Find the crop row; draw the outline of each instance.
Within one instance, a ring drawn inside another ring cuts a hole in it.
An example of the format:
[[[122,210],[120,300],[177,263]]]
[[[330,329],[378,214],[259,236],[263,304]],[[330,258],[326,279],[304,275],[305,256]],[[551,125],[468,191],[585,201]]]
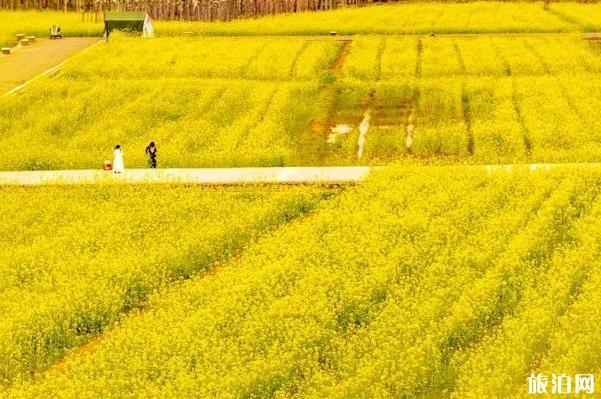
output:
[[[315,80],[325,73],[337,54],[340,43],[330,40],[263,38],[259,40],[250,38],[191,38],[187,39],[159,38],[152,40],[129,39],[114,33],[109,44],[99,45],[79,57],[66,68],[61,77],[77,80],[124,79],[152,79],[165,77],[251,79],[275,81],[282,80]]]
[[[40,37],[47,37],[50,25],[55,24],[61,25],[64,36],[100,36],[102,33],[102,25],[101,21],[95,22],[91,19],[82,20],[81,14],[75,13],[47,12],[38,12],[34,11],[26,12],[20,12],[4,11],[0,10],[0,46],[12,45],[16,44],[16,34],[20,33]]]
[[[179,397],[414,397],[421,395],[436,397],[524,397],[529,371],[567,369],[583,373],[599,371],[600,360],[588,352],[598,341],[598,260],[601,177],[599,171],[565,167],[554,171],[496,173],[470,168],[390,168],[359,187],[339,196],[310,218],[294,222],[264,238],[246,250],[243,257],[225,264],[219,271],[152,297],[144,315],[130,317],[87,352],[67,357],[61,367],[49,371],[41,381],[16,384],[0,398],[39,397],[68,398]]]
[[[595,111],[600,105],[599,92],[601,59],[593,46],[577,37],[555,36],[520,38],[491,36],[474,38],[359,37],[354,40],[344,64],[342,79],[337,82],[338,94],[332,101],[332,124],[348,124],[355,128],[349,135],[339,137],[325,163],[331,164],[356,162],[358,126],[365,112],[370,111],[371,122],[361,162],[381,162],[402,157],[409,151],[405,148],[406,128],[411,123],[414,127],[412,154],[417,158],[433,160],[444,156],[445,161],[487,163],[542,162],[595,162],[601,159],[599,144],[599,127]]]
[[[361,36],[354,38],[349,55],[345,60],[344,75],[351,78],[365,80],[389,80],[419,77],[428,78],[463,75],[478,76],[538,75],[564,73],[590,72],[601,73],[601,58],[599,52],[594,46],[575,35],[548,35],[515,37],[499,35],[455,38],[445,37]]]
[[[314,83],[276,83],[252,81],[187,79],[133,80],[118,79],[89,81],[49,80],[39,82],[17,98],[0,99],[0,144],[12,149],[0,161],[0,169],[15,170],[98,168],[103,160],[112,158],[112,150],[116,143],[123,147],[126,167],[146,167],[144,148],[152,140],[157,143],[159,150],[158,167],[278,166],[297,163],[297,132],[304,128],[315,110],[314,100],[319,87]]]
[[[211,264],[228,258],[241,249],[260,233],[273,228],[313,208],[322,195],[318,189],[302,188],[278,189],[198,189],[180,186],[131,186],[107,185],[98,187],[74,187],[2,188],[1,212],[12,217],[3,219],[0,228],[3,239],[0,245],[0,366],[0,388],[18,379],[27,378],[61,356],[67,349],[79,345],[91,336],[101,333],[126,313],[143,307],[151,293],[177,280],[188,278],[207,269]]]

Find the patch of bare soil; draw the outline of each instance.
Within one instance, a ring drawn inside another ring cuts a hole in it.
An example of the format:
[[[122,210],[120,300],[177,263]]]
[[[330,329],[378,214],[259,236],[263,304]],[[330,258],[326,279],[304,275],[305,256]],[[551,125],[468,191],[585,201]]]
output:
[[[66,38],[58,40],[51,40],[44,38],[38,38],[35,43],[25,47],[17,46],[14,50],[12,54],[0,56],[0,94],[4,93],[25,82],[64,61],[74,54],[88,47],[98,41],[100,38],[84,38],[76,37],[74,38]]]

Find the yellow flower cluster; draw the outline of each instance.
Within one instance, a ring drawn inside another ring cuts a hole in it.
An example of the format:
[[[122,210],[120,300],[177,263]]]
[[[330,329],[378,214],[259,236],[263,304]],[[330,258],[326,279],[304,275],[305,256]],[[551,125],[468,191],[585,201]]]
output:
[[[174,36],[189,31],[199,35],[212,36],[321,35],[326,35],[334,29],[341,34],[421,34],[434,32],[442,33],[543,32],[553,32],[579,30],[582,26],[586,29],[595,30],[595,14],[600,7],[571,4],[553,5],[553,11],[559,15],[544,11],[540,4],[489,1],[472,3],[408,3],[366,8],[344,8],[332,11],[316,13],[312,12],[272,16],[254,19],[245,19],[229,22],[201,22],[153,21],[158,36]],[[102,32],[102,14],[96,15],[92,13],[28,12],[0,11],[0,45],[14,44],[18,32],[44,37],[51,23],[60,23],[66,36],[100,36]]]
[[[102,398],[273,397],[347,398],[426,397],[523,397],[529,371],[558,366],[593,373],[601,364],[590,351],[599,340],[598,277],[594,275],[598,263],[601,171],[567,167],[552,171],[531,172],[517,168],[513,173],[490,173],[468,167],[390,168],[355,189],[346,191],[310,217],[290,223],[249,247],[240,258],[222,265],[215,274],[198,278],[151,297],[144,315],[133,315],[112,330],[88,352],[68,356],[62,366],[48,371],[42,380],[12,385],[1,398]],[[578,332],[577,340],[571,340],[570,331]]]
[[[328,40],[322,41],[275,39],[256,40],[246,39],[157,39],[147,41],[127,38],[114,34],[109,44],[103,44],[74,59],[58,78],[39,81],[18,96],[0,99],[0,145],[12,149],[0,161],[0,170],[97,168],[104,159],[110,158],[112,149],[117,142],[124,148],[126,167],[146,167],[144,149],[150,140],[157,142],[159,150],[159,167],[272,166],[299,163],[297,149],[300,134],[316,112],[320,76],[327,71],[339,48],[338,42]],[[147,54],[154,54],[150,63]]]
[[[598,32],[601,28],[601,6],[598,2],[587,4],[567,2],[552,3],[551,11],[564,20],[569,21],[582,27],[583,30],[591,32]]]
[[[254,237],[312,209],[328,191],[310,188],[263,188],[202,189],[182,186],[140,185],[103,185],[73,187],[1,188],[0,214],[7,215],[0,224],[0,312],[0,387],[39,371],[62,355],[66,349],[79,345],[91,336],[102,332],[127,312],[143,307],[151,293],[178,279],[186,279],[206,269],[210,264],[229,258],[248,244]]]
[[[312,35],[319,34],[326,35],[334,29],[339,34],[428,34],[432,32],[442,33],[531,32],[552,32],[577,30],[578,26],[544,10],[540,4],[524,2],[508,2],[489,1],[483,2],[454,3],[450,2],[412,2],[374,7],[358,8],[346,8],[320,13],[310,12],[261,18],[212,23],[194,23],[156,22],[157,30],[166,34],[177,34],[187,30],[197,34],[210,36],[215,35]]]
[[[578,36],[566,35],[544,35],[519,37],[497,36],[463,37],[390,37],[364,36],[355,38],[345,60],[338,105],[341,110],[334,118],[337,124],[354,120],[347,115],[354,110],[355,122],[366,110],[371,109],[371,125],[364,150],[365,158],[375,161],[398,158],[407,152],[404,147],[408,124],[414,124],[412,153],[418,158],[444,158],[444,162],[497,163],[530,162],[596,162],[601,160],[599,141],[600,126],[595,110],[600,108],[601,60],[593,47]],[[356,143],[356,135],[347,135],[348,140]]]
[[[90,16],[84,19],[81,14],[77,13],[45,12],[32,11],[28,12],[20,12],[4,11],[0,10],[0,47],[15,45],[17,40],[16,35],[19,34],[31,35],[39,37],[47,37],[51,23],[61,25],[64,36],[99,36],[102,32],[102,15],[97,22]]]

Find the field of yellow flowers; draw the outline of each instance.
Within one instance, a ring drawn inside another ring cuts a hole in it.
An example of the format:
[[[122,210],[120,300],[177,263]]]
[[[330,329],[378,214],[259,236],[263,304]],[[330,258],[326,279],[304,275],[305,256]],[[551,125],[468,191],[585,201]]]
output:
[[[570,33],[529,36],[488,35],[475,37],[387,36],[355,36],[350,43],[330,38],[237,37],[167,38],[144,40],[115,35],[108,44],[100,44],[74,59],[56,78],[40,80],[17,96],[0,98],[0,147],[12,149],[0,159],[0,170],[94,168],[111,155],[111,149],[119,142],[125,150],[128,167],[145,167],[144,146],[151,140],[160,143],[162,167],[193,167],[381,164],[400,159],[410,163],[598,162],[601,158],[600,136],[601,128],[595,110],[601,108],[601,59],[597,45]],[[370,124],[361,158],[357,157],[359,126],[365,114],[370,113]],[[411,153],[404,147],[408,124],[415,128]],[[348,133],[331,139],[330,130],[339,124],[351,127]]]
[[[126,168],[147,166],[143,147],[151,140],[158,142],[160,168],[380,164],[364,183],[343,188],[300,186],[197,187],[193,186],[107,183],[75,186],[0,187],[0,399],[54,398],[329,398],[486,399],[527,398],[532,374],[601,374],[601,256],[601,122],[601,56],[599,44],[582,40],[581,32],[596,30],[599,5],[494,2],[399,4],[214,23],[156,22],[157,39],[147,40],[118,33],[71,60],[56,76],[39,79],[14,96],[0,97],[0,171],[99,168],[117,142],[124,148]],[[55,20],[77,35],[98,34],[99,23],[60,13],[0,13],[0,45],[30,25],[44,31]],[[598,162],[594,165],[519,166],[536,162]],[[511,168],[484,168],[482,164],[514,164]],[[412,146],[407,148],[407,131],[413,129]],[[333,134],[340,125],[349,130]]]
[[[332,11],[316,13],[310,12],[287,15],[279,15],[258,19],[245,19],[229,22],[207,23],[186,23],[158,22],[156,27],[167,34],[180,33],[184,31],[191,31],[199,35],[217,36],[232,35],[328,35],[333,29],[339,34],[412,34],[447,33],[538,32],[563,32],[580,29],[579,25],[552,13],[544,11],[540,3],[532,2],[509,2],[487,1],[483,2],[448,3],[442,2],[411,2],[362,8],[343,8]],[[577,3],[568,3],[577,9]]]
[[[105,158],[110,158],[112,149],[118,142],[124,149],[128,167],[146,167],[144,148],[152,139],[160,146],[160,167],[275,166],[298,163],[297,137],[316,112],[320,77],[325,74],[337,53],[340,43],[331,40],[285,39],[278,38],[261,40],[216,38],[192,39],[183,43],[178,39],[157,39],[149,41],[119,37],[115,34],[108,45],[100,44],[71,62],[57,78],[41,80],[16,97],[0,98],[0,144],[12,149],[0,161],[0,170],[97,168]],[[147,57],[153,53],[152,62]]]
[[[0,213],[6,216],[0,224],[0,299],[0,386],[31,375],[57,359],[69,348],[79,345],[91,336],[101,333],[128,312],[142,308],[151,294],[180,279],[186,279],[206,270],[211,264],[231,257],[259,235],[311,210],[329,192],[307,187],[291,188],[262,188],[203,189],[181,186],[153,186],[104,185],[73,187],[0,188]]]
[[[584,41],[579,35],[563,35],[505,36],[498,35],[470,37],[361,36],[355,37],[345,60],[337,97],[333,101],[338,112],[332,118],[334,124],[353,123],[354,131],[338,140],[337,145],[345,151],[343,155],[332,158],[331,163],[356,162],[355,151],[348,151],[357,141],[359,122],[366,111],[371,111],[371,127],[367,134],[364,157],[374,163],[406,156],[405,139],[408,124],[414,125],[412,157],[430,161],[481,163],[548,162],[598,162],[601,158],[599,139],[600,126],[595,110],[601,106],[599,94],[601,65],[598,45]]]
[[[593,18],[580,11],[582,6],[569,2],[567,7],[586,19],[573,21],[565,16],[544,11],[540,4],[523,2],[516,3],[492,1],[469,3],[403,3],[394,5],[365,8],[344,8],[333,11],[316,13],[309,12],[263,18],[211,23],[201,22],[155,21],[154,25],[159,36],[180,35],[184,32],[192,32],[197,35],[222,36],[309,35],[327,35],[334,29],[341,34],[369,34],[442,33],[509,32],[560,32],[576,30]],[[60,23],[67,36],[100,36],[102,32],[102,14],[87,13],[35,12],[14,12],[0,11],[0,45],[14,44],[16,33],[32,34],[41,37],[47,35],[49,24]]]
[[[484,171],[478,168],[457,166],[444,168],[391,167],[364,184],[319,205],[315,213],[264,236],[244,251],[243,255],[220,266],[217,273],[196,278],[149,297],[144,313],[133,313],[86,350],[73,353],[38,378],[16,381],[0,398],[124,398],[254,397],[361,398],[415,397],[490,398],[526,397],[527,377],[531,372],[596,373],[601,367],[595,348],[599,340],[599,259],[601,170],[572,167],[533,172],[517,167],[513,173]],[[101,281],[80,294],[89,299],[88,320],[108,317],[100,304],[112,303],[117,274],[107,288],[103,274],[92,272]],[[53,318],[65,311],[34,319],[53,331],[58,340],[68,325]],[[14,355],[23,350],[24,342],[7,341],[3,351]],[[134,270],[149,269],[139,257]],[[39,337],[26,343],[56,343]],[[76,290],[82,284],[71,281],[65,289]],[[89,267],[73,267],[85,276]],[[60,245],[77,247],[80,239]],[[117,257],[112,253],[101,264]]]
[[[21,33],[27,35],[32,35],[38,37],[47,37],[49,32],[50,25],[55,24],[61,25],[64,36],[97,36],[102,33],[102,15],[98,21],[93,16],[89,15],[83,19],[81,14],[75,13],[45,12],[30,11],[28,12],[20,12],[4,11],[0,10],[0,47],[16,45],[16,35]]]

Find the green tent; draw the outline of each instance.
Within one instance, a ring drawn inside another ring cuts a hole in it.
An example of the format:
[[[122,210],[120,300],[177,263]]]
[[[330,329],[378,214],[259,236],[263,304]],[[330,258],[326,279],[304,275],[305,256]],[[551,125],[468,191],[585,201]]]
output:
[[[153,35],[153,30],[148,13],[141,12],[106,11],[104,17],[105,25],[104,34],[107,39],[109,35],[114,30],[118,30],[134,32],[142,32],[146,38]]]

